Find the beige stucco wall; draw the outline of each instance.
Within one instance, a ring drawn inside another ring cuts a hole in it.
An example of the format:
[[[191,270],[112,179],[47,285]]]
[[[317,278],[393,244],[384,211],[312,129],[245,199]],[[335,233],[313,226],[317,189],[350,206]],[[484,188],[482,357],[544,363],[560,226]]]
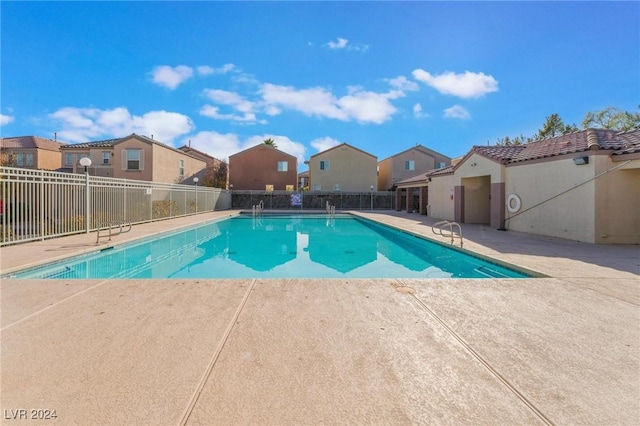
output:
[[[391,188],[393,180],[392,173],[393,162],[393,158],[391,157],[378,163],[378,168],[377,189],[380,191],[385,191]]]
[[[506,194],[517,194],[521,200],[521,212],[545,200],[549,200],[534,208],[508,220],[506,227],[511,230],[558,237],[573,240],[593,243],[595,232],[595,185],[593,181],[577,187],[591,178],[595,175],[595,166],[593,160],[584,165],[575,165],[571,156],[544,162],[533,162],[506,167]],[[576,188],[562,195],[557,195],[576,186]],[[506,219],[514,215],[506,211]]]
[[[130,138],[114,145],[113,168],[115,178],[138,180],[152,181],[153,177],[153,160],[151,143],[144,142],[134,138]],[[125,161],[125,151],[128,149],[140,149],[143,151],[142,170],[126,170],[123,166],[123,161]],[[164,180],[161,182],[168,182]]]
[[[174,183],[180,183],[184,180],[195,174],[206,167],[206,162],[192,157],[180,151],[174,150],[159,144],[152,144],[152,156],[153,160],[152,175],[153,182]],[[184,160],[184,174],[180,176],[180,169],[179,160]]]
[[[456,183],[459,179],[452,175],[441,176],[433,177],[431,182],[428,185],[428,200],[427,215],[436,219],[449,220],[454,220],[454,199],[453,201],[454,189]]]
[[[54,151],[39,149],[34,153],[34,164],[37,169],[51,170],[55,170],[61,167],[62,161],[62,155],[60,151]]]
[[[640,159],[624,164],[611,161],[609,156],[593,156],[596,175],[605,173],[595,181],[596,202],[595,207],[595,242],[603,244],[640,244]],[[619,170],[603,173],[617,166],[622,166]]]
[[[340,185],[342,191],[369,191],[372,184],[375,190],[377,187],[377,158],[349,146],[339,146],[311,157],[309,167],[311,189],[320,184],[322,191],[329,191],[333,190],[336,184]],[[330,165],[329,170],[320,170],[320,160],[328,160]]]
[[[379,191],[385,191],[392,187],[395,183],[428,171],[435,169],[439,162],[444,162],[447,166],[451,162],[450,158],[436,153],[431,154],[419,148],[413,148],[384,160],[378,163],[379,170],[377,186]],[[405,170],[405,161],[412,161],[416,162],[414,170]]]

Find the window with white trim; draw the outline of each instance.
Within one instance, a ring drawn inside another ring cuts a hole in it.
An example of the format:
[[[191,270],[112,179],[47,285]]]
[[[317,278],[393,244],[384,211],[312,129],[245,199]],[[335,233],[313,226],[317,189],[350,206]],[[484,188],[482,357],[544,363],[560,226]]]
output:
[[[143,170],[142,157],[142,150],[138,149],[126,149],[125,154],[123,158],[125,160],[124,167],[125,170]]]
[[[73,166],[73,154],[71,153],[66,153],[65,156],[65,165],[68,166]]]
[[[287,172],[288,170],[288,162],[286,161],[278,161],[277,168],[278,172]]]
[[[102,164],[104,165],[108,165],[110,162],[110,152],[106,151],[103,151],[102,154]]]
[[[34,164],[34,157],[33,153],[27,153],[26,156],[26,166],[33,166]]]
[[[17,167],[18,166],[23,166],[24,162],[24,154],[22,153],[17,153],[16,160]]]
[[[446,163],[444,162],[438,162],[437,164],[437,168],[440,169],[446,167]]]
[[[405,170],[407,170],[411,171],[415,170],[415,161],[413,160],[409,160],[405,161]]]
[[[184,163],[184,159],[179,159],[179,176],[183,177],[185,173]]]
[[[329,170],[330,166],[330,164],[329,160],[321,160],[319,163],[319,169],[322,170]]]

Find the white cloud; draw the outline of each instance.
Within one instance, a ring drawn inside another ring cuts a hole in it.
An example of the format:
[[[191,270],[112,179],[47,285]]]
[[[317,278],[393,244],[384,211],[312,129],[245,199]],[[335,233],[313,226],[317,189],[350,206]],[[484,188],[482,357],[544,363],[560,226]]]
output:
[[[49,115],[49,117],[59,122],[61,128],[58,132],[61,139],[71,142],[84,142],[94,140],[98,138],[117,138],[126,136],[133,133],[149,136],[153,135],[156,140],[166,143],[171,144],[174,138],[194,130],[194,125],[189,117],[175,112],[159,111],[150,111],[141,116],[131,115],[125,107],[120,107],[109,110],[102,110],[94,108],[84,108],[64,107]]]
[[[328,48],[335,50],[343,49],[351,51],[360,51],[365,52],[369,49],[369,45],[359,44],[349,44],[348,39],[338,37],[336,41],[330,41],[325,44]]]
[[[416,103],[413,107],[413,111],[414,117],[419,119],[422,118],[426,118],[430,116],[428,113],[424,112],[420,103]]]
[[[289,86],[282,86],[266,83],[260,89],[264,102],[267,107],[280,109],[285,108],[296,110],[310,116],[316,116],[347,121],[354,120],[364,123],[374,123],[379,124],[390,119],[396,108],[388,101],[404,95],[401,91],[391,91],[387,93],[377,93],[366,91],[355,87],[349,88],[349,94],[339,99],[324,88],[318,87],[306,89],[299,89]],[[274,109],[274,113],[278,111]]]
[[[225,74],[233,70],[236,67],[232,64],[226,64],[218,68],[214,68],[210,66],[198,66],[196,69],[198,75],[203,76],[217,74]]]
[[[303,144],[291,140],[285,136],[267,134],[251,136],[243,140],[237,135],[232,133],[222,134],[212,131],[203,131],[194,135],[183,138],[183,144],[188,145],[190,140],[191,146],[216,158],[227,161],[230,156],[256,145],[263,143],[265,139],[269,138],[273,139],[279,150],[295,156],[298,160],[299,165],[303,163],[305,156],[305,148]]]
[[[444,117],[447,118],[454,118],[466,120],[470,119],[471,117],[468,111],[463,107],[459,105],[455,105],[451,107],[444,110]]]
[[[335,139],[328,137],[324,137],[322,138],[318,138],[312,141],[311,141],[310,145],[315,148],[318,152],[322,152],[333,147],[343,143]]]
[[[337,41],[331,41],[327,43],[327,46],[332,49],[341,49],[346,48],[347,44],[348,44],[348,40],[343,38],[338,38]]]
[[[0,112],[0,126],[3,126],[8,124],[14,121],[14,117],[9,115],[1,114]]]
[[[237,93],[223,90],[211,89],[205,89],[204,94],[210,99],[216,103],[231,106],[236,110],[242,112],[253,112],[255,107],[255,103],[247,100]]]
[[[403,76],[399,76],[392,79],[387,79],[387,80],[391,86],[403,91],[415,91],[419,90],[418,84],[410,80]]]
[[[154,68],[152,72],[153,78],[153,82],[159,85],[167,88],[173,90],[179,86],[183,82],[193,76],[193,70],[191,67],[180,65],[173,68],[171,66],[163,65]]]
[[[493,78],[493,76],[482,73],[476,73],[467,71],[462,74],[456,74],[452,72],[448,72],[438,75],[433,75],[421,69],[417,69],[412,72],[415,79],[423,82],[439,91],[440,93],[447,94],[463,98],[477,98],[489,93],[494,92],[498,90],[498,81]]]
[[[267,124],[267,120],[258,120],[255,113],[245,113],[241,115],[235,114],[226,114],[220,113],[219,107],[208,105],[204,105],[199,112],[202,115],[213,119],[220,120],[232,121],[240,123],[249,124],[253,124],[257,123],[262,124]]]
[[[349,117],[355,118],[358,122],[365,123],[369,122],[372,123],[380,124],[386,121],[396,112],[396,108],[389,102],[389,98],[394,99],[400,95],[394,91],[387,94],[382,94],[354,89],[350,94],[339,99],[337,103],[343,111],[345,111]]]

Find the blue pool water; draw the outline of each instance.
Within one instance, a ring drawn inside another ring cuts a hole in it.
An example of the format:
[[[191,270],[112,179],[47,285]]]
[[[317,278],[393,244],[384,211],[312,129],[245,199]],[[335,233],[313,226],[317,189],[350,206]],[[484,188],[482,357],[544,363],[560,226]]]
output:
[[[321,278],[344,277],[372,278],[526,278],[523,274],[426,240],[370,221],[345,215],[334,217],[301,215],[297,216],[264,216],[260,217],[240,216],[139,242],[120,246],[12,275],[17,278],[95,279],[112,278],[254,278],[263,277],[286,278]]]

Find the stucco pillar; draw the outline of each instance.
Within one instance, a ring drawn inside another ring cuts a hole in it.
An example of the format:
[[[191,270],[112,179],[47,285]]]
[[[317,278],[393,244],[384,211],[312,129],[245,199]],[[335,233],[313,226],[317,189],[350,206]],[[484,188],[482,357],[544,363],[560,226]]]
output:
[[[428,186],[422,186],[421,188],[420,186],[419,199],[419,214],[424,215],[428,214],[427,213],[428,195]]]
[[[499,182],[497,183],[491,183],[491,194],[490,192],[491,199],[490,226],[497,229],[501,228],[504,224],[505,216],[505,182]]]
[[[402,189],[400,188],[396,188],[395,193],[395,201],[396,211],[401,211],[402,207],[401,205],[402,195]]]
[[[406,209],[407,213],[413,213],[413,202],[412,204],[413,198],[413,188],[406,188]]]
[[[454,221],[460,223],[464,223],[464,186],[454,186]]]

